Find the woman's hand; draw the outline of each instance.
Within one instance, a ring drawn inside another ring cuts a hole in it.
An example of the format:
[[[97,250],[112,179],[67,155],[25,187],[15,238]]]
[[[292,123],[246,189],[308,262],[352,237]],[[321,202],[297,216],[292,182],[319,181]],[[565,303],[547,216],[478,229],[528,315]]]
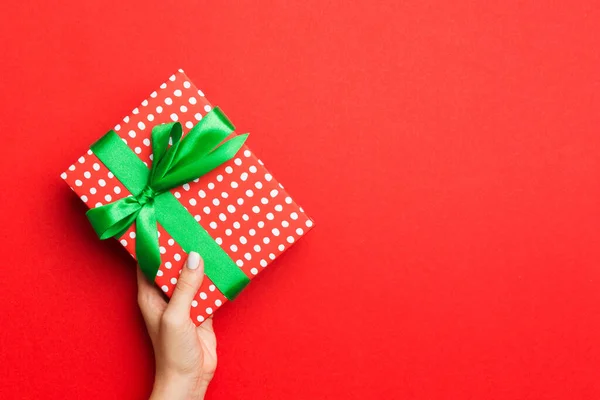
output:
[[[199,289],[204,276],[204,263],[198,253],[190,252],[186,264],[180,276],[170,301],[167,303],[159,289],[145,278],[138,268],[138,301],[154,348],[156,364],[156,376],[151,400],[189,400],[203,399],[208,385],[213,377],[217,363],[215,335],[213,329],[212,318],[207,319],[201,326],[196,327],[190,318],[190,309],[193,298]]]

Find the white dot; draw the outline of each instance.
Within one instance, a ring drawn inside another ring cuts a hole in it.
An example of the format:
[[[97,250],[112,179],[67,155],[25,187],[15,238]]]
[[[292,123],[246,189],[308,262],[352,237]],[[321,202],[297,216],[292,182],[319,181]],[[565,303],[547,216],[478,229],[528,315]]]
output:
[[[234,163],[238,166],[242,165],[242,162],[240,158],[236,158],[234,161]]]
[[[206,319],[201,315],[199,315],[196,317],[198,322],[202,322]]]
[[[183,85],[185,89],[186,88],[190,88],[191,85],[189,81],[184,81]]]
[[[258,227],[261,228],[263,228],[265,224],[263,221],[259,221],[258,223]]]
[[[115,186],[114,189],[113,189],[116,194],[120,194],[121,192],[121,188],[119,186]]]
[[[220,299],[216,299],[218,300],[215,300],[215,304],[218,308],[219,307],[222,305],[222,301]]]
[[[210,315],[211,313],[212,315],[213,309],[211,307],[207,307],[206,309],[206,313]]]
[[[239,259],[237,261],[236,259],[236,264],[238,267],[242,267],[244,264],[243,260]]]
[[[100,179],[99,178],[98,183],[101,187],[104,187],[106,185],[106,181],[104,179]]]
[[[303,232],[302,228],[297,228],[296,231],[297,235],[303,235],[304,232]]]
[[[179,253],[175,253],[177,254],[173,254],[175,255],[173,256],[176,261],[180,261],[181,259],[181,255]]]
[[[275,228],[274,229],[273,227],[272,232],[274,236],[279,236],[280,233],[279,229]]]
[[[215,291],[216,288],[215,285],[211,284],[209,287],[209,291]]]
[[[163,276],[163,271],[162,270],[158,270],[157,272],[157,276]]]
[[[238,198],[237,201],[238,205],[242,205],[244,202],[243,198]]]
[[[142,150],[140,147],[135,147],[134,151],[135,151],[136,154],[140,154]]]
[[[288,235],[287,240],[289,243],[293,243],[294,242],[294,238],[291,236],[289,236]]]
[[[241,226],[239,222],[237,221],[235,221],[233,225],[234,228],[236,229],[240,229]]]
[[[78,179],[78,180],[75,181],[75,185],[78,186],[82,186],[83,182],[82,181]]]
[[[177,121],[178,119],[178,118],[177,114],[173,113],[170,116],[171,120],[173,121]]]
[[[166,252],[166,248],[162,246],[160,246],[159,249],[160,254],[165,254]]]
[[[221,203],[220,202],[218,198],[214,198],[216,199],[212,199],[214,200],[212,201],[215,206],[217,206]]]
[[[156,108],[156,112],[160,114],[160,112],[161,114],[163,110],[162,106],[157,106]]]
[[[282,244],[281,243],[278,247],[279,252],[280,251],[283,251],[285,248],[286,247]]]
[[[247,239],[243,236],[239,236],[241,237],[239,239],[240,243],[245,244],[247,243]]]
[[[198,102],[197,101],[195,97],[190,97],[189,99],[189,103],[193,105],[194,105]]]
[[[254,275],[258,274],[258,272],[257,268],[253,268],[249,271]]]
[[[254,236],[256,234],[256,230],[254,229],[250,229],[249,231],[249,235],[252,236]]]
[[[172,267],[172,263],[168,261],[165,263],[165,267],[168,269],[171,269]]]
[[[230,185],[231,185],[232,189],[233,187],[234,189],[238,187],[238,183],[234,181],[232,181]]]
[[[219,219],[222,221],[226,221],[227,218],[225,214],[224,213],[220,213],[219,215]]]
[[[272,175],[268,173],[266,174],[265,175],[265,180],[267,181],[271,181],[272,179]]]
[[[244,256],[245,259],[246,257],[246,260],[251,260],[252,256],[250,253],[245,253]]]
[[[128,243],[127,240],[123,239],[121,239],[120,242],[123,246],[127,246]]]
[[[249,167],[249,171],[252,173],[256,173],[257,171],[257,170],[256,166],[253,165]]]
[[[169,79],[170,81],[174,81],[176,80],[176,76],[174,74],[170,76]]]
[[[204,97],[204,93],[200,90],[198,90],[198,94],[203,97]]]
[[[82,194],[81,199],[83,202],[87,202],[88,201],[88,197],[85,195],[83,195]]]
[[[128,134],[131,138],[135,138],[136,136],[136,132],[134,130],[130,130],[128,133]]]
[[[190,199],[189,200],[189,204],[193,206],[195,206],[197,203],[196,199],[192,198]]]
[[[205,194],[204,190],[199,190],[198,194],[200,198],[205,198],[206,196],[206,192]]]
[[[133,239],[136,237],[136,233],[132,231],[133,232],[130,232],[129,236],[132,240]]]
[[[261,199],[261,203],[266,205],[267,203],[268,205],[268,199],[264,197],[262,198]]]
[[[144,130],[145,129],[145,125],[144,123],[140,121],[139,123],[138,121],[138,127],[140,130]]]
[[[185,191],[189,191],[190,189],[190,185],[187,183],[183,184],[182,186]]]
[[[246,157],[250,157],[251,156],[251,152],[249,150],[245,150],[244,152],[244,156]]]
[[[263,239],[263,243],[267,244],[270,243],[270,238],[268,237],[264,237]]]
[[[215,184],[211,182],[207,185],[208,189],[213,190],[215,186]]]
[[[252,197],[254,193],[253,192],[251,189],[247,189],[249,190],[246,190],[246,196],[248,197]]]
[[[153,98],[157,97],[157,92],[155,91],[151,93],[150,97]]]
[[[283,209],[282,205],[278,204],[275,206],[275,210],[279,212],[281,212]]]
[[[162,287],[161,285],[161,289],[164,291],[162,292],[168,292],[169,289],[168,286],[164,285]]]
[[[200,121],[202,119],[202,115],[200,113],[196,113],[194,116],[197,121]]]
[[[178,90],[175,90],[173,94],[177,97],[180,97],[182,95],[182,91],[180,89],[176,89]]]
[[[219,174],[218,176],[217,174],[216,180],[219,182],[223,181],[223,175]]]
[[[268,214],[267,212],[266,218],[269,220],[273,220],[274,218],[274,214],[269,212]]]
[[[313,223],[311,220],[307,220],[306,222],[306,226],[308,227],[312,227]]]
[[[258,213],[260,212],[260,208],[258,206],[254,206],[253,205],[252,210],[254,213]]]
[[[74,171],[76,169],[75,165],[71,165],[69,168],[70,171]]]
[[[192,129],[194,125],[191,121],[187,121],[185,124],[186,128],[191,129]]]
[[[127,123],[129,122],[129,116],[125,116],[123,119],[124,122]]]
[[[223,241],[222,238],[218,237],[215,240],[216,243],[220,245],[222,245]]]
[[[102,206],[102,203],[101,202],[97,202],[95,205],[96,208]]]
[[[270,193],[271,197],[276,197],[279,192],[277,191],[279,190],[273,189]]]
[[[290,217],[294,220],[298,219],[298,214],[296,212],[292,212],[290,215]]]
[[[90,187],[90,192],[92,195],[96,193],[97,192],[96,188],[92,187],[91,189]]]
[[[121,127],[118,123],[114,128],[115,131],[119,131],[121,128]]]
[[[249,216],[246,214],[244,214],[243,213],[242,218],[244,221],[248,221],[249,220]]]
[[[166,103],[164,104],[171,105],[173,103],[172,99],[170,97],[166,97],[164,101]]]
[[[203,209],[204,213],[206,214],[210,214],[210,207],[206,206]]]
[[[202,300],[206,300],[207,298],[207,294],[204,292],[200,292],[199,296]]]
[[[114,174],[113,173],[109,171],[107,174],[108,178],[112,178],[110,179],[114,178]]]
[[[210,112],[211,111],[211,107],[210,105],[206,105],[205,104],[204,109],[206,112]]]
[[[262,267],[266,267],[268,264],[266,260],[262,259],[260,260],[260,264]]]
[[[62,179],[66,179],[67,177],[67,175],[64,171],[62,174],[61,172],[61,177]]]
[[[248,173],[244,172],[243,172],[240,177],[240,178],[242,181],[246,181],[248,177]]]
[[[187,112],[188,109],[187,108],[185,105],[181,105],[180,107],[180,111],[183,113]]]
[[[216,229],[217,227],[217,223],[213,221],[208,225],[213,229]]]
[[[233,172],[233,168],[231,166],[227,166],[225,169],[225,172],[229,174],[231,174]]]
[[[291,196],[290,198],[289,196],[285,198],[286,205],[287,204],[291,204],[292,202]]]
[[[269,257],[272,261],[273,260],[276,258],[275,254],[271,253],[270,252]]]
[[[232,234],[232,230],[230,229],[226,229],[225,233],[227,236],[231,236]]]
[[[137,108],[136,108],[131,112],[134,114],[138,114],[139,113],[139,109]]]
[[[78,159],[79,163],[83,163],[85,162],[85,158],[83,156]]]
[[[257,160],[260,165],[264,165],[264,163],[259,159]]]
[[[177,191],[176,192],[175,190],[174,195],[177,199],[181,198],[181,193]]]
[[[289,222],[285,220],[284,219],[281,223],[281,225],[285,228],[287,228],[289,226]]]
[[[254,248],[253,246],[255,252],[260,252],[261,250],[261,249],[260,245],[256,244],[255,246],[254,244]]]
[[[106,194],[105,197],[104,197],[107,202],[110,202],[112,200],[112,196],[110,194]]]
[[[233,252],[237,252],[238,248],[237,245],[234,244],[230,246],[230,250]]]
[[[201,216],[199,215],[195,215],[194,218],[198,223],[201,219]]]
[[[223,198],[228,198],[228,193],[226,192],[222,192],[221,195]]]
[[[101,170],[100,169],[100,165],[98,163],[94,163],[93,166],[92,166],[95,171]]]
[[[227,207],[227,211],[230,213],[234,213],[236,210],[236,208],[232,205],[228,205]]]
[[[255,184],[255,186],[257,189],[261,189],[262,187],[262,183],[259,181],[258,180]]]
[[[192,307],[197,307],[198,305],[198,304],[197,300],[193,300],[191,303]]]
[[[88,179],[91,177],[91,173],[89,171],[85,171],[84,173],[84,177]]]

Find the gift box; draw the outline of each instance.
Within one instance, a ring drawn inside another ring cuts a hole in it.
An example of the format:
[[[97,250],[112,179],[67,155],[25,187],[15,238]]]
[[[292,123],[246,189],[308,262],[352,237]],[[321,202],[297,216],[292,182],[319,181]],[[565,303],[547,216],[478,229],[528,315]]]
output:
[[[191,306],[191,318],[199,325],[227,301],[232,299],[258,274],[313,227],[313,222],[245,143],[246,136],[233,133],[233,126],[218,107],[214,107],[180,69],[145,100],[64,172],[61,176],[88,207],[88,217],[101,238],[115,237],[132,256],[137,259],[145,274],[170,298],[189,251],[197,251],[204,257],[206,277]],[[191,180],[185,170],[190,165],[203,173]]]

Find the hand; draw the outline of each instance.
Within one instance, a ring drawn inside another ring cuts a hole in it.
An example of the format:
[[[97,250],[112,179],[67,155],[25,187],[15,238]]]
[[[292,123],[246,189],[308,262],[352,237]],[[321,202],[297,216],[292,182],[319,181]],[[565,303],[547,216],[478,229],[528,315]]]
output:
[[[145,278],[138,268],[138,303],[144,318],[154,349],[156,365],[156,375],[151,400],[192,400],[203,399],[207,388],[214,374],[217,365],[216,338],[213,329],[212,318],[208,318],[201,326],[196,327],[190,318],[190,309],[193,298],[199,289],[204,276],[204,263],[198,253],[190,252],[170,301],[167,303],[159,289]]]

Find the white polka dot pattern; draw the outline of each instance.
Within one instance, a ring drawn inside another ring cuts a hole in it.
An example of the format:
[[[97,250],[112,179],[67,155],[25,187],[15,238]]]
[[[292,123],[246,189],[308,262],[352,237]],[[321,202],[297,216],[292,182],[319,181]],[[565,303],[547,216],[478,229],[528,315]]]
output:
[[[248,277],[252,279],[313,226],[313,222],[293,200],[247,146],[243,146],[236,157],[197,180],[171,191]],[[132,151],[149,166],[152,162],[152,151],[149,140],[152,127],[156,124],[177,121],[182,123],[184,135],[212,108],[202,91],[198,90],[180,69],[164,83],[114,129]],[[64,179],[88,207],[96,207],[132,195],[94,154],[89,152],[81,157],[60,176]],[[158,230],[162,264],[155,280],[157,285],[170,297],[176,284],[178,276],[185,263],[184,251],[174,239],[159,225]],[[191,318],[198,326],[228,300],[207,277],[192,303]],[[119,240],[131,255],[135,255],[135,230],[131,227]]]

